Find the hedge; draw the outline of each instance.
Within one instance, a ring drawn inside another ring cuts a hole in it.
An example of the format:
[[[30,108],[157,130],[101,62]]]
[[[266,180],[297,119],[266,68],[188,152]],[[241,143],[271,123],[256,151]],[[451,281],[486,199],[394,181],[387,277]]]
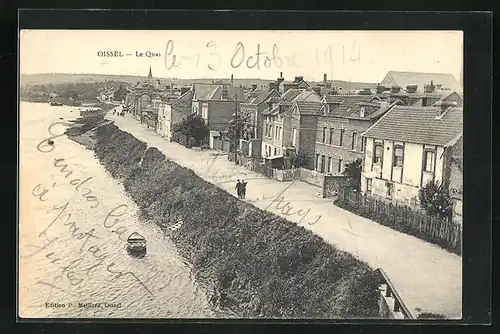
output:
[[[198,177],[195,173],[168,160],[155,148],[146,148],[146,144],[110,124],[96,130],[95,156],[113,176],[121,178],[126,191],[149,219],[164,228],[182,218],[183,226],[170,235],[182,255],[192,262],[198,280],[209,281],[214,289],[211,300],[220,307],[229,307],[243,317],[308,318],[373,318],[378,316],[378,281],[375,273],[367,264],[358,260],[350,254],[339,250],[311,232],[278,216],[241,201],[224,191]]]

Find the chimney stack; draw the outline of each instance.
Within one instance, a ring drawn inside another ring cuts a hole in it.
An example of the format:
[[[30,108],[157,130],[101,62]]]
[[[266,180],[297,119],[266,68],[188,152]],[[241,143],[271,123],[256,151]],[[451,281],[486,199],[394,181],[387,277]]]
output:
[[[409,93],[415,93],[417,91],[418,85],[407,85],[406,88],[406,92]]]
[[[401,88],[400,86],[392,86],[391,91],[393,93],[399,93]]]
[[[230,83],[231,81],[231,86],[233,86],[233,74],[231,74],[231,80]]]
[[[252,91],[255,91],[257,88],[257,84],[252,84]]]
[[[228,89],[226,84],[223,84],[222,88],[221,97],[222,100],[227,100],[228,98]]]
[[[327,75],[325,72],[324,74],[323,81],[325,87],[327,83]]]
[[[280,72],[280,78],[283,78],[283,72]]]
[[[430,84],[424,86],[424,92],[426,93],[430,93],[434,92],[435,88],[435,85],[433,84],[433,80],[431,80]]]

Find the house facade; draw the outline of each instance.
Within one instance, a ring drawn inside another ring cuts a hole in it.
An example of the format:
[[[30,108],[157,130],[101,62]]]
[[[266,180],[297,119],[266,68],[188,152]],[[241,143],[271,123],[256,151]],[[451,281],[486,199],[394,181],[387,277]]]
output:
[[[189,90],[175,100],[171,100],[165,103],[163,107],[159,109],[158,116],[158,122],[157,131],[159,135],[168,140],[171,140],[172,136],[172,129],[173,125],[178,123],[191,114],[192,110],[192,102],[193,92]]]
[[[314,169],[319,172],[324,173],[343,173],[345,166],[349,163],[363,158],[364,144],[363,137],[360,135],[365,131],[392,106],[385,102],[380,101],[376,96],[364,95],[330,95],[323,98],[323,107],[318,116],[317,129],[315,136]]]
[[[293,111],[296,106],[296,102],[312,102],[321,103],[321,99],[313,90],[305,90],[292,88],[285,92],[281,97],[279,102],[272,103],[269,109],[263,112],[262,143],[262,147],[261,151],[262,157],[277,156],[285,156],[287,148],[294,148],[293,144],[298,145],[299,132],[304,125],[301,125],[300,117],[296,117],[295,124],[295,132],[292,129],[292,117]],[[295,142],[292,136],[294,132],[297,139]],[[305,122],[305,117],[302,121]]]
[[[444,184],[448,184],[450,160],[446,158],[446,154],[456,143],[456,139],[461,135],[463,127],[463,108],[443,105],[439,107],[412,107],[394,106],[371,127],[362,134],[365,138],[365,147],[361,186],[362,192],[391,201],[403,202],[409,205],[418,205],[418,198],[419,190],[432,180]]]
[[[192,112],[202,117],[211,131],[219,131],[219,132],[227,130],[229,123],[233,120],[235,111],[239,106],[240,103],[245,102],[245,98],[243,88],[225,84],[193,84],[193,96],[191,104]]]
[[[246,152],[248,156],[257,157],[261,157],[262,140],[264,116],[263,112],[270,109],[279,102],[280,96],[277,90],[271,87],[254,87],[254,88],[247,97],[247,101],[239,104],[239,113],[245,121],[245,130],[241,139],[240,149]],[[248,150],[243,149],[243,147],[248,147]]]

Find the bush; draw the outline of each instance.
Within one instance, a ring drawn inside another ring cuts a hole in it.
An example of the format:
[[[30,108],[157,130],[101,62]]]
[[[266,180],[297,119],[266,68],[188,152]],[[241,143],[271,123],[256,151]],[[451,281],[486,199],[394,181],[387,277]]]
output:
[[[193,264],[197,277],[209,277],[216,289],[220,307],[232,306],[243,317],[294,317],[341,318],[378,317],[377,281],[372,269],[349,254],[338,250],[313,233],[282,218],[238,200],[231,195],[198,177],[195,173],[163,158],[163,154],[154,148],[146,148],[145,144],[110,125],[97,132],[98,144],[95,148],[97,157],[110,172],[124,176],[124,186],[127,192],[147,215],[160,224],[173,222],[179,216],[185,224],[171,237],[181,252]]]

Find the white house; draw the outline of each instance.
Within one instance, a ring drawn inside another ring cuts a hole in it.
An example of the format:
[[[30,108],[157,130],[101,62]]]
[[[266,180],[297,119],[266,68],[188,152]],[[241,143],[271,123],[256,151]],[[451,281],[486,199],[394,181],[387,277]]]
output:
[[[449,183],[450,175],[451,153],[462,135],[463,127],[463,109],[450,104],[443,104],[439,107],[417,107],[395,106],[381,118],[363,134],[365,138],[365,149],[361,182],[361,189],[364,194],[368,194],[417,206],[419,189],[432,180],[438,181],[445,184]]]
[[[186,117],[191,113],[191,107],[193,92],[189,90],[175,100],[166,103],[160,107],[158,112],[157,133],[169,141],[171,138],[173,125],[179,122]]]

